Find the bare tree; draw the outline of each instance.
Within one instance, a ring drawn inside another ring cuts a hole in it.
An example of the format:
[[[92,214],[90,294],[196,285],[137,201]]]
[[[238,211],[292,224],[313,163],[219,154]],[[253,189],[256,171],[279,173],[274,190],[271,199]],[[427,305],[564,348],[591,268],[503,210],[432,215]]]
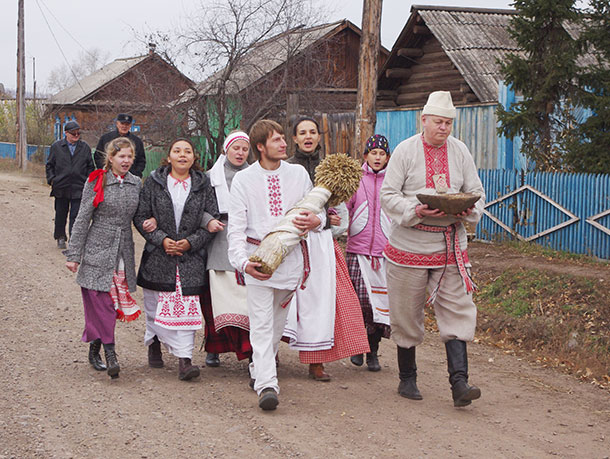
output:
[[[327,86],[337,84],[319,76],[329,74],[321,69],[328,61],[328,50],[307,48],[303,45],[311,43],[316,31],[310,29],[321,20],[323,9],[313,0],[218,0],[213,3],[200,4],[200,8],[180,34],[180,40],[187,52],[187,56],[205,79],[185,93],[178,105],[188,114],[191,129],[205,136],[213,156],[220,153],[226,132],[240,124],[246,130],[256,119],[277,114],[286,108],[288,92],[302,91],[303,87]]]
[[[48,78],[47,83],[48,90],[53,93],[58,92],[74,84],[79,80],[96,71],[106,64],[110,56],[109,52],[96,48],[85,51],[81,51],[78,56],[71,63],[69,67],[65,62],[52,70]]]

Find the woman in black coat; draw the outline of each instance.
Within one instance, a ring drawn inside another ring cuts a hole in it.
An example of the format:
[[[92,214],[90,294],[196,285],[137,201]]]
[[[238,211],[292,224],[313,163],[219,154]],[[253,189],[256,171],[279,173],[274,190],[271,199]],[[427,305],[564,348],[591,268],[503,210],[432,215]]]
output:
[[[199,296],[205,287],[206,247],[214,235],[200,226],[204,211],[215,218],[219,217],[215,195],[208,178],[199,169],[198,156],[192,143],[185,139],[178,139],[172,143],[163,165],[151,173],[144,184],[140,196],[140,202],[134,220],[137,229],[146,240],[138,274],[137,282],[143,289],[146,320],[145,344],[149,346],[149,366],[158,368],[163,366],[160,343],[164,344],[169,351],[179,358],[179,378],[184,381],[199,376],[199,368],[191,363],[196,329],[202,328],[202,318]],[[151,217],[155,218],[157,226],[151,231],[145,221]]]

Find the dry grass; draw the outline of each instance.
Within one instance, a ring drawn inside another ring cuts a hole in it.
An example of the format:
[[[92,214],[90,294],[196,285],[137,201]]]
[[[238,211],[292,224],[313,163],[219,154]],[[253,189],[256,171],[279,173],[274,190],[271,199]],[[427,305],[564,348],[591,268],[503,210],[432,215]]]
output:
[[[482,339],[498,346],[518,352],[526,352],[536,360],[549,365],[563,368],[572,374],[610,388],[610,302],[601,283],[594,280],[565,274],[560,275],[534,269],[522,269],[514,268],[506,271],[497,277],[486,281],[480,288],[475,300],[479,309],[478,327]]]

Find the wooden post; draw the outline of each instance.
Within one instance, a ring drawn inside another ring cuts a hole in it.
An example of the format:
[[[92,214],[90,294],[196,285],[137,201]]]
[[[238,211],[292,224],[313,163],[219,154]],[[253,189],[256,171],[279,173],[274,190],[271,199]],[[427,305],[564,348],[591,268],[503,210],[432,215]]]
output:
[[[382,0],[364,0],[363,5],[362,34],[360,46],[359,61],[358,87],[353,152],[346,152],[355,155],[363,148],[366,141],[374,132],[376,121],[376,107],[375,103],[377,86],[378,58],[380,46],[380,28],[382,4]]]
[[[27,144],[25,106],[25,56],[24,33],[24,0],[18,0],[18,28],[17,51],[17,71],[16,130],[16,157],[19,167],[24,170],[26,169],[27,157]]]

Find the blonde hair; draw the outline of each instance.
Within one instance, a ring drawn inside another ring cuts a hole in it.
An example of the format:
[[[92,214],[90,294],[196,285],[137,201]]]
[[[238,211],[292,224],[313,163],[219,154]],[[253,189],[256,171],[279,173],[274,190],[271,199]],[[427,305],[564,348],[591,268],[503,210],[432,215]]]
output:
[[[125,137],[119,137],[114,139],[107,144],[105,148],[105,157],[104,170],[107,171],[111,170],[111,165],[110,158],[113,158],[121,149],[126,148],[131,149],[132,155],[135,159],[135,146],[133,142],[129,139]],[[106,180],[106,176],[104,173],[102,185],[102,188],[105,188]]]

